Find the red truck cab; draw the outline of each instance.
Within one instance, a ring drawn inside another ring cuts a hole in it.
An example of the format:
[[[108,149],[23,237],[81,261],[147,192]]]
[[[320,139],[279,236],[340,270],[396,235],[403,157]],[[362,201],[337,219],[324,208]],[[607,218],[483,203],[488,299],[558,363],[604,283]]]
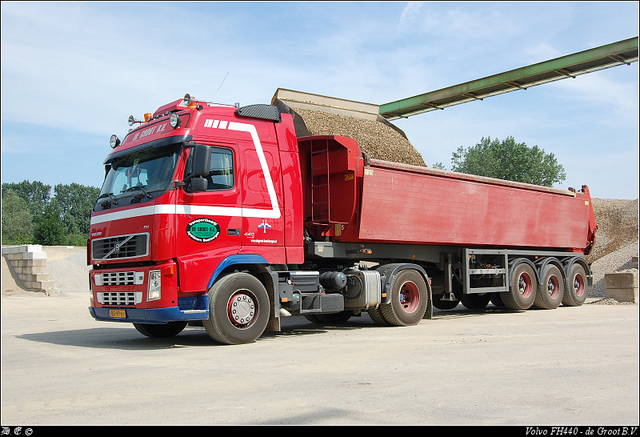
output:
[[[302,194],[297,144],[290,114],[280,114],[272,105],[255,105],[242,108],[191,101],[188,97],[160,108],[136,128],[130,131],[122,142],[112,136],[113,151],[105,159],[106,177],[91,219],[91,233],[88,245],[88,262],[94,266],[90,276],[92,291],[91,313],[95,319],[149,324],[208,319],[209,311],[207,292],[222,271],[235,265],[251,265],[296,264],[304,261],[303,244]]]

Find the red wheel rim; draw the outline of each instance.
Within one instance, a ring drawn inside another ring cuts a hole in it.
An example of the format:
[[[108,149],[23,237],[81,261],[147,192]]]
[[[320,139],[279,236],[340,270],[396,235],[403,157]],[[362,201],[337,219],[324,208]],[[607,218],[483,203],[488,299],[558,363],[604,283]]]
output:
[[[573,280],[573,284],[575,295],[580,297],[583,296],[584,292],[585,292],[584,279],[582,275],[578,274],[576,274]]]
[[[530,276],[525,271],[518,277],[518,286],[519,292],[523,298],[527,298],[531,295],[532,291],[532,281]]]
[[[407,313],[412,313],[417,310],[420,304],[420,295],[418,286],[414,282],[408,281],[401,286],[399,295],[400,303],[403,310]]]
[[[257,305],[255,297],[247,290],[239,290],[230,297],[227,306],[227,314],[230,322],[235,326],[239,328],[246,328],[250,326],[256,318],[257,312]]]
[[[560,292],[560,283],[557,277],[558,276],[553,275],[551,276],[550,276],[547,282],[547,291],[549,295],[552,299],[556,299],[558,296]]]

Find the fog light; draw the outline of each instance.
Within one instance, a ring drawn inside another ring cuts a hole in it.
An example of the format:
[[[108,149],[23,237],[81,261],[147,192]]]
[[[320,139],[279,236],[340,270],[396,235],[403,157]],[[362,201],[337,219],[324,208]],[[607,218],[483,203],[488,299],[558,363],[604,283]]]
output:
[[[161,270],[153,270],[149,272],[148,292],[147,301],[157,300],[161,298]]]
[[[180,126],[181,120],[180,116],[176,113],[172,113],[170,116],[169,122],[171,127],[175,129]]]

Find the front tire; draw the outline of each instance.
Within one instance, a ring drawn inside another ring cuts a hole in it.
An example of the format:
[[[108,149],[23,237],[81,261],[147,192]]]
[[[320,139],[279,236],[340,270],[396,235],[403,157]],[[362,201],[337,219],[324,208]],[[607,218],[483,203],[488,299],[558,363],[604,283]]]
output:
[[[208,334],[215,340],[223,344],[240,344],[253,342],[262,335],[268,323],[270,310],[268,293],[262,283],[252,275],[245,273],[233,273],[222,278],[209,289],[209,319],[202,321]]]
[[[133,323],[133,324],[137,331],[146,336],[152,338],[167,338],[172,337],[180,333],[186,326],[188,322],[181,322],[177,321],[175,322],[171,322],[164,324],[153,324]]]

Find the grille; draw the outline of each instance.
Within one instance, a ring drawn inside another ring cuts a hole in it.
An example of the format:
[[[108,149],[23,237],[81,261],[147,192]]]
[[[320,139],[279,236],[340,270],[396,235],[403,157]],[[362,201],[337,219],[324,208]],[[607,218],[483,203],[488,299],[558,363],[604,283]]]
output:
[[[92,243],[92,257],[94,260],[117,259],[133,258],[148,255],[148,233],[140,234],[126,235],[93,240]]]
[[[127,271],[125,272],[115,272],[96,274],[95,277],[95,283],[99,286],[113,286],[136,285],[140,285],[144,283],[144,272]]]
[[[142,292],[97,292],[97,298],[98,302],[103,305],[124,306],[130,306],[138,304],[142,302]]]

